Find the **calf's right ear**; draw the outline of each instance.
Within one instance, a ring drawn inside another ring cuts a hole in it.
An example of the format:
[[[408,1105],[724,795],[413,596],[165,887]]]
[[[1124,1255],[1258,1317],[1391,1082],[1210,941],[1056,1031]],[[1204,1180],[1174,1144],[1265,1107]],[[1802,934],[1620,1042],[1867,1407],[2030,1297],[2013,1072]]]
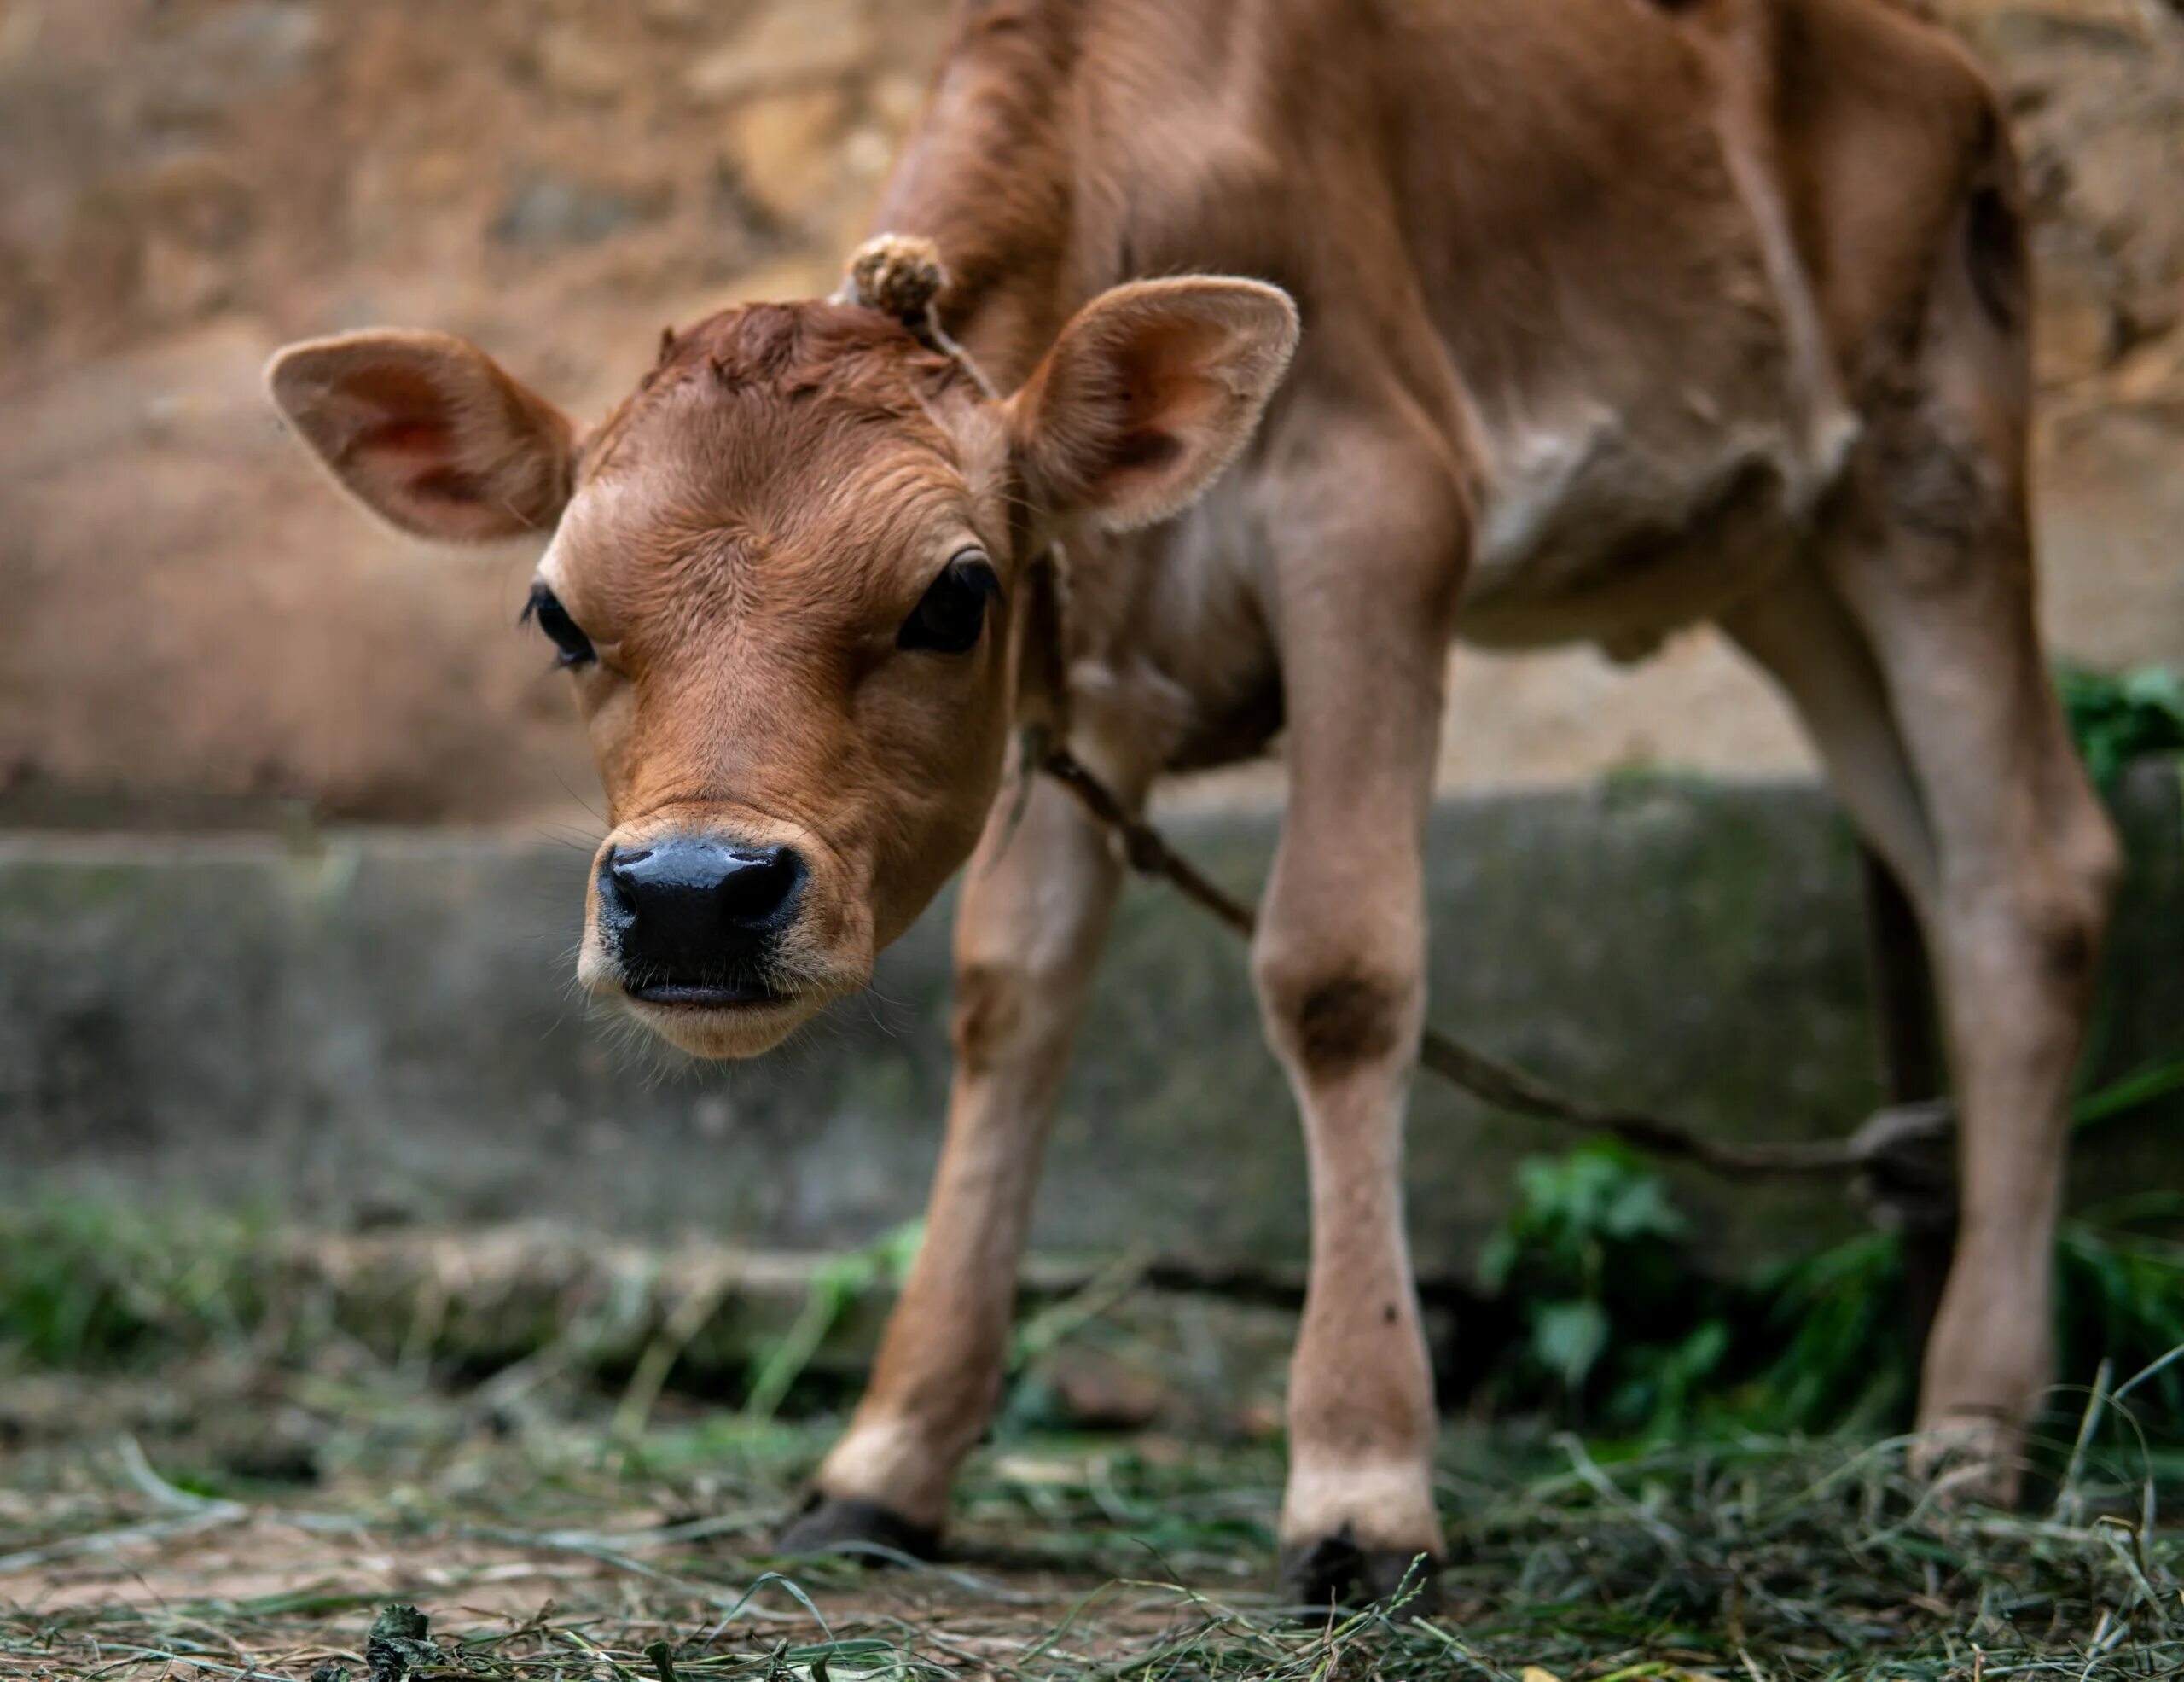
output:
[[[363,506],[405,533],[444,542],[476,543],[552,530],[571,496],[579,433],[571,417],[510,376],[485,353],[462,340],[433,332],[381,329],[308,341],[282,349],[268,364],[265,379],[273,404],[340,486]]]

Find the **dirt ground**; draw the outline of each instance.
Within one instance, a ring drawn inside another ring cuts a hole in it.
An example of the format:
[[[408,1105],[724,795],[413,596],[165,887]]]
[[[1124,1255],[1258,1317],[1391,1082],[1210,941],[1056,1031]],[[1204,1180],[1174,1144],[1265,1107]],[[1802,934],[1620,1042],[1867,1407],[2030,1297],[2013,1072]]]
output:
[[[460,1388],[333,1347],[307,1368],[269,1369],[239,1352],[136,1376],[12,1371],[0,1390],[0,1675],[31,1678],[662,1678],[752,1674],[814,1682],[909,1677],[1452,1677],[1635,1682],[1637,1678],[2134,1678],[2184,1675],[2184,1535],[2155,1517],[2146,1462],[2114,1417],[2050,1446],[2064,1474],[2024,1515],[1948,1511],[1902,1481],[1900,1444],[1738,1440],[1677,1448],[1587,1444],[1521,1423],[1449,1429],[1440,1482],[1451,1548],[1438,1603],[1312,1619],[1270,1596],[1279,1453],[1271,1440],[1002,1430],[973,1459],[944,1560],[770,1559],[766,1539],[827,1440],[828,1422],[782,1424],[671,1391],[635,1429],[614,1396],[572,1391],[528,1361]],[[388,1604],[415,1606],[429,1624],[409,1645],[370,1637]]]

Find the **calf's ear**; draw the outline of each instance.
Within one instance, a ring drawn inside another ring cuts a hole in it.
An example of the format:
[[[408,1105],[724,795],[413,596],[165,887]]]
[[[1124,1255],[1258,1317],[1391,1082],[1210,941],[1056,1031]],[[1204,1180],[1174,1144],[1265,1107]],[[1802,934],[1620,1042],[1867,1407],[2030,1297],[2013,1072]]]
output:
[[[304,443],[355,500],[404,533],[443,542],[477,543],[553,529],[571,493],[579,429],[561,410],[511,377],[484,352],[458,338],[425,331],[372,330],[294,344],[274,356],[264,375],[272,401]]]
[[[1176,513],[1194,500],[1244,446],[1290,360],[1299,332],[1297,311],[1285,292],[1257,282],[1217,277],[1182,277],[1129,283],[1107,291],[1079,311],[1007,409],[1014,451],[1033,498],[1051,515],[1088,515],[1113,530],[1141,527]]]

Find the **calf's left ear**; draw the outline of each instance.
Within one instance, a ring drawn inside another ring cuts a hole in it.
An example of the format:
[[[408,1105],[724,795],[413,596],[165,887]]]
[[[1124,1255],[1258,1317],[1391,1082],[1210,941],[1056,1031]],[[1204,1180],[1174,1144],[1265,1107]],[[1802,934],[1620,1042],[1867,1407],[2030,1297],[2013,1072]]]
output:
[[[406,533],[444,542],[481,543],[554,528],[572,492],[578,431],[570,418],[465,340],[432,332],[386,329],[355,333],[292,346],[275,355],[264,376],[271,399],[304,443],[357,501]]]
[[[1288,364],[1299,335],[1297,311],[1287,294],[1275,287],[1235,278],[1183,277],[1128,283],[1100,295],[1075,315],[1025,385],[1007,404],[1013,445],[1031,494],[1049,514],[1086,514],[1113,530],[1142,527],[1176,514],[1194,499],[1243,447]]]

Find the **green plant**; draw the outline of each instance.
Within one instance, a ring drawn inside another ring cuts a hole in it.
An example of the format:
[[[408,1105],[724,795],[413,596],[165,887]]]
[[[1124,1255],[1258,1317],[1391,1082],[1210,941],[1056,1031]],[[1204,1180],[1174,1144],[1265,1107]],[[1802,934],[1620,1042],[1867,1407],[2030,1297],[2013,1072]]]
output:
[[[1902,1320],[1903,1278],[1902,1241],[1892,1232],[1870,1232],[1805,1257],[1760,1269],[1746,1286],[1755,1342],[1768,1351],[1740,1399],[1741,1411],[1757,1428],[1815,1432],[1853,1423],[1874,1427],[1906,1417],[1916,1377]]]
[[[1916,1354],[1903,1320],[1903,1246],[1896,1233],[1873,1232],[1726,1281],[1710,1275],[1690,1250],[1686,1224],[1658,1174],[1619,1145],[1594,1143],[1521,1165],[1514,1210],[1481,1253],[1481,1281],[1511,1304],[1521,1331],[1480,1382],[1496,1407],[1537,1409],[1588,1428],[1658,1439],[1709,1429],[1739,1433],[1878,1431],[1908,1423],[1917,1382]],[[2184,1219],[2184,1194],[2161,1193],[2091,1211],[2065,1224],[2058,1239],[2056,1322],[2059,1378],[2065,1385],[2088,1386],[2105,1363],[2119,1378],[2146,1372],[2132,1400],[2135,1417],[2155,1440],[2184,1437],[2184,1359],[2161,1363],[2184,1345],[2184,1245],[2161,1235]]]
[[[262,1295],[249,1260],[261,1233],[259,1222],[207,1215],[148,1220],[111,1205],[57,1200],[0,1213],[0,1346],[49,1366],[109,1367],[148,1353],[240,1336],[261,1318]]]
[[[2087,1383],[2105,1361],[2120,1378],[2146,1372],[2135,1400],[2136,1416],[2172,1442],[2184,1433],[2184,1363],[2163,1359],[2184,1346],[2184,1245],[2141,1229],[2158,1223],[2174,1225],[2184,1213],[2184,1196],[2161,1192],[2093,1212],[2085,1219],[2065,1222],[2058,1237],[2057,1267],[2059,1365],[2065,1380]]]
[[[1481,1283],[1519,1304],[1525,1330],[1513,1362],[1494,1387],[1502,1403],[1550,1402],[1581,1417],[1598,1407],[1603,1423],[1637,1429],[1676,1412],[1719,1366],[1730,1345],[1729,1326],[1711,1310],[1720,1293],[1701,1278],[1688,1251],[1687,1223],[1669,1201],[1664,1180],[1635,1152],[1618,1143],[1591,1140],[1556,1158],[1532,1158],[1519,1166],[1515,1207],[1481,1252]]]
[[[1902,1325],[1902,1247],[1894,1233],[1871,1233],[1766,1272],[1754,1283],[1754,1296],[1780,1341],[1777,1353],[1743,1397],[1746,1417],[1760,1429],[1814,1430],[1850,1425],[1872,1428],[1906,1415],[1915,1385],[1914,1355]],[[2184,1216],[2184,1196],[2160,1194],[2093,1211],[2063,1224],[2057,1240],[2055,1323],[2058,1380],[2066,1387],[2090,1386],[2104,1365],[2122,1378],[2154,1368],[2184,1344],[2184,1246],[2142,1229]],[[2173,1363],[2148,1375],[2135,1397],[2136,1415],[2154,1437],[2175,1440],[2184,1432],[2184,1363]]]
[[[2184,1088],[2184,1052],[2153,1061],[2074,1099],[2070,1110],[2074,1131],[2082,1134],[2113,1120],[2135,1115],[2157,1101]]]
[[[863,1248],[830,1260],[815,1274],[804,1307],[786,1333],[761,1353],[755,1363],[742,1417],[746,1424],[770,1422],[832,1329],[868,1291],[898,1283],[905,1276],[923,1240],[923,1220],[912,1220],[897,1226]]]
[[[2184,753],[2184,678],[2168,667],[2148,666],[2111,675],[2075,666],[2059,667],[2056,678],[2068,725],[2092,776],[2099,784],[2109,784],[2129,760],[2143,754]]]

